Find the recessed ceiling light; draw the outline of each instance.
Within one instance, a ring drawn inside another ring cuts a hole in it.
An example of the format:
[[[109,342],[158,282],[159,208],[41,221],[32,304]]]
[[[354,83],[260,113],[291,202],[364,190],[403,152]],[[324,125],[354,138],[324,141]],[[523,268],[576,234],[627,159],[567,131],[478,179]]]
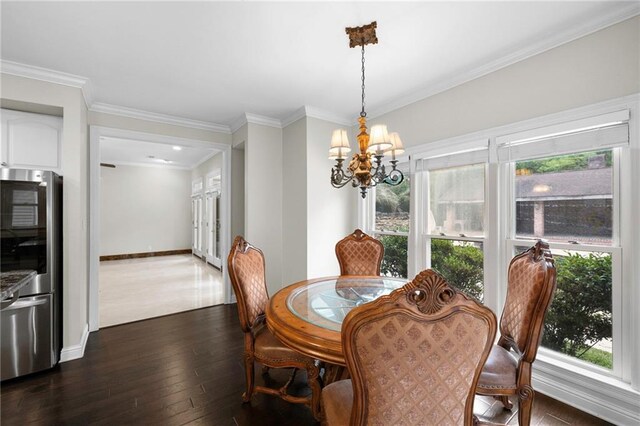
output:
[[[181,151],[182,149],[182,147],[178,146],[173,146],[173,150],[177,151]]]

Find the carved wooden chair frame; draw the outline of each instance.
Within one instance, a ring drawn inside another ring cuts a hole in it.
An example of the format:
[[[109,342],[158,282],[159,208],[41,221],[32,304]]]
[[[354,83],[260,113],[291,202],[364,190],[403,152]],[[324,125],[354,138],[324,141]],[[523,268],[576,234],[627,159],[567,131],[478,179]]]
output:
[[[236,272],[236,260],[238,255],[245,254],[252,250],[258,252],[263,261],[263,271],[266,271],[263,252],[258,248],[250,244],[242,236],[237,236],[233,243],[227,260],[229,276],[235,292],[241,327],[244,333],[244,362],[246,378],[246,390],[242,396],[243,402],[249,402],[255,392],[263,393],[279,397],[288,402],[305,404],[310,408],[315,418],[320,419],[320,397],[322,385],[319,373],[319,369],[314,360],[309,358],[308,362],[299,362],[289,359],[267,359],[256,356],[254,347],[256,332],[261,328],[266,326],[264,312],[258,316],[253,323],[249,323],[249,316],[247,310],[245,291],[240,284]],[[290,378],[281,388],[277,389],[254,384],[254,361],[263,365],[263,373],[267,373],[269,368],[293,368]],[[311,396],[303,397],[290,395],[287,391],[294,379],[297,368],[307,370],[308,383],[312,391]],[[265,279],[264,292],[268,295]]]
[[[430,269],[423,271],[410,282],[401,288],[394,291],[389,295],[383,296],[372,302],[352,310],[344,320],[342,330],[342,343],[348,368],[352,378],[354,398],[350,421],[350,425],[359,426],[367,424],[368,418],[367,396],[368,390],[364,382],[364,373],[357,360],[355,341],[356,331],[373,320],[400,313],[421,321],[438,322],[461,310],[485,321],[488,327],[486,342],[474,374],[465,403],[464,424],[468,426],[475,424],[477,420],[472,413],[476,386],[483,366],[490,352],[496,335],[497,321],[494,313],[476,301],[450,287],[446,280],[435,271]]]
[[[556,289],[556,270],[553,258],[547,242],[540,239],[535,245],[512,259],[509,266],[509,272],[515,263],[527,259],[532,262],[539,262],[544,261],[545,271],[542,287],[533,313],[533,317],[530,323],[526,341],[521,350],[513,336],[509,335],[504,324],[504,309],[500,322],[500,337],[497,344],[508,351],[513,350],[519,357],[516,373],[516,388],[512,389],[504,388],[477,388],[475,393],[494,397],[501,401],[507,409],[511,409],[514,405],[509,401],[508,396],[517,396],[519,401],[518,417],[520,426],[526,426],[530,424],[533,401],[535,393],[531,385],[532,364],[535,360],[542,336],[544,319]]]
[[[340,249],[344,244],[352,241],[358,243],[369,241],[374,242],[380,249],[380,253],[377,259],[372,259],[372,263],[376,261],[376,271],[374,275],[380,275],[381,265],[384,255],[384,245],[378,240],[366,234],[361,229],[357,229],[351,234],[350,234],[338,242],[335,247],[335,252],[339,263],[341,275],[346,275],[347,262],[341,254]]]

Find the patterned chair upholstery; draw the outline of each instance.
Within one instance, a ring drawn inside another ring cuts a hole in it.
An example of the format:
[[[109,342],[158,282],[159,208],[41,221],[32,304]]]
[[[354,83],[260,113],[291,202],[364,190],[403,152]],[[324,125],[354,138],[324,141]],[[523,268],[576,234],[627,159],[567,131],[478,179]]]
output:
[[[325,387],[322,393],[324,419],[327,425],[470,425],[474,423],[473,406],[475,389],[483,365],[490,352],[496,334],[497,320],[491,310],[450,287],[444,279],[433,270],[424,270],[411,282],[388,295],[354,309],[347,315],[342,326],[342,342],[348,369],[352,379],[335,382]]]
[[[266,286],[264,257],[261,251],[244,240],[241,236],[236,236],[228,257],[228,269],[230,277],[238,303],[238,310],[241,327],[245,337],[244,361],[246,376],[246,392],[242,395],[243,402],[249,402],[255,391],[277,396],[289,402],[306,404],[310,407],[315,417],[319,419],[321,384],[318,367],[313,359],[306,357],[283,345],[269,330],[265,324],[265,309],[269,300]],[[269,368],[294,368],[293,372],[288,382],[281,389],[274,389],[254,384],[254,362],[262,363],[265,374]],[[301,397],[289,395],[287,390],[295,375],[296,369],[306,369],[308,382],[313,394],[307,397]]]
[[[335,249],[340,267],[340,275],[380,275],[381,264],[384,254],[384,247],[380,241],[369,236],[359,229],[357,229],[352,233],[337,243]]]
[[[535,359],[542,335],[544,317],[551,303],[556,287],[556,271],[548,243],[540,240],[533,247],[511,259],[508,274],[508,284],[506,301],[500,323],[500,337],[498,343],[493,347],[479,380],[476,392],[479,394],[493,396],[501,401],[509,409],[513,408],[508,396],[517,396],[519,402],[518,419],[520,425],[525,426],[530,424],[534,393],[531,383],[532,364]]]

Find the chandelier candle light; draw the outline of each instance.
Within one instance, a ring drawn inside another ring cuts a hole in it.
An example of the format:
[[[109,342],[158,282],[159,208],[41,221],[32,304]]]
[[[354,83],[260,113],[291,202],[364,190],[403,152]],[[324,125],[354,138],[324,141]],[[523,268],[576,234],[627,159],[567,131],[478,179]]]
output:
[[[398,133],[388,133],[387,126],[382,124],[371,126],[371,135],[367,134],[365,103],[365,44],[377,44],[376,28],[377,24],[374,20],[371,24],[360,27],[346,28],[351,48],[361,45],[362,63],[362,107],[358,121],[360,132],[357,137],[360,152],[354,154],[347,169],[343,169],[343,163],[351,150],[346,129],[338,129],[333,132],[329,154],[329,159],[335,159],[336,163],[331,172],[331,185],[339,189],[351,181],[353,187],[360,187],[361,196],[365,199],[368,189],[382,183],[394,186],[400,184],[404,179],[403,173],[398,169],[396,156],[405,152]],[[382,161],[386,154],[391,154],[391,171],[387,174]]]

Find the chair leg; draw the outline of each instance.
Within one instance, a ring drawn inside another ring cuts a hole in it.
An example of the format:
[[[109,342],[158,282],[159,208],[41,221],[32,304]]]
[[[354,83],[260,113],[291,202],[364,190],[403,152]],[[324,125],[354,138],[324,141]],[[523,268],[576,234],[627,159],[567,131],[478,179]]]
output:
[[[296,374],[298,370],[297,368],[293,368],[289,378],[285,384],[280,388],[280,391],[281,395],[286,395],[288,394],[287,390],[291,384],[295,379]]]
[[[312,392],[311,399],[311,403],[310,407],[314,418],[318,421],[322,421],[321,404],[321,396],[322,384],[318,368],[307,369],[307,380]]]
[[[535,394],[534,390],[529,386],[525,386],[519,390],[518,396],[519,400],[518,417],[518,421],[520,426],[529,426],[531,418],[534,398]]]
[[[246,390],[242,396],[242,401],[246,403],[250,401],[254,391],[254,360],[252,356],[246,353],[244,359],[245,363],[246,385]]]
[[[505,409],[510,410],[513,408],[513,404],[510,401],[508,397],[509,396],[503,395],[495,395],[497,396],[493,396],[493,398],[501,402],[505,408]]]

